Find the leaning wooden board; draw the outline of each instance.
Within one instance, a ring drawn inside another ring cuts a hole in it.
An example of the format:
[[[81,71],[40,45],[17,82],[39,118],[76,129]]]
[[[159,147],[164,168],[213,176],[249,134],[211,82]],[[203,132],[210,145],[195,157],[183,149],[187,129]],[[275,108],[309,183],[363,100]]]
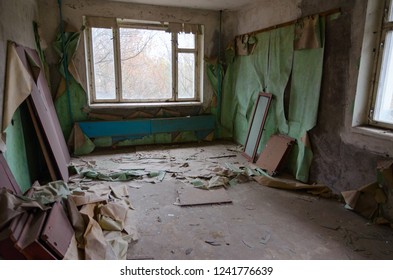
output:
[[[52,101],[50,92],[44,75],[44,71],[32,71],[38,68],[30,65],[37,65],[42,69],[38,56],[35,51],[21,46],[17,46],[16,50],[20,59],[35,81],[31,94],[32,102],[46,139],[50,147],[51,152],[53,156],[52,160],[54,161],[58,171],[58,178],[64,181],[68,181],[69,178],[68,165],[70,161],[70,157],[64,137],[61,131],[60,125],[56,114],[54,105]]]
[[[29,216],[23,228],[21,235],[15,244],[15,246],[27,259],[36,260],[53,260],[57,259],[40,241],[40,236],[43,225],[44,226],[47,215],[47,211],[38,211],[34,213],[29,213]]]
[[[40,238],[42,243],[46,245],[50,250],[56,254],[58,258],[63,259],[67,251],[74,233],[73,228],[68,218],[64,208],[61,201],[55,202],[50,211],[48,217],[42,230]]]
[[[24,213],[16,217],[12,220],[9,226],[4,234],[5,238],[0,241],[0,249],[1,255],[4,259],[11,260],[23,260],[27,258],[19,251],[15,248],[14,244],[19,238],[23,229],[23,227],[26,222],[28,217],[28,213]]]
[[[264,148],[256,163],[257,166],[264,170],[266,170],[269,175],[274,176],[278,174],[292,147],[296,140],[292,138],[285,135],[272,135],[269,139]]]
[[[17,183],[5,159],[4,155],[0,151],[0,188],[5,188],[7,189],[13,193],[18,195],[22,194],[20,188]]]

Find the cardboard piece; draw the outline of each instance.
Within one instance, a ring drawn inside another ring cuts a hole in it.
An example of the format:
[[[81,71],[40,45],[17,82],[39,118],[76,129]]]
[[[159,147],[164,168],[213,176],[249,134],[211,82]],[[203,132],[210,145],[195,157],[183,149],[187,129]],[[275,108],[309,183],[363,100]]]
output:
[[[0,240],[0,249],[1,255],[4,259],[11,260],[22,260],[26,258],[22,253],[15,248],[14,244],[19,238],[23,228],[23,226],[26,222],[28,215],[25,213],[15,218],[11,221],[10,225],[3,234],[6,238]]]
[[[45,222],[47,215],[47,211],[38,211],[34,213],[30,213],[27,221],[24,226],[23,230],[20,237],[15,244],[15,247],[22,252],[24,256],[28,259],[35,260],[52,260],[57,259],[40,241],[40,236],[41,230]]]
[[[106,255],[107,244],[101,228],[97,221],[92,217],[87,215],[87,219],[88,221],[84,235],[85,243],[85,260],[104,260]]]
[[[95,149],[95,145],[83,132],[80,128],[79,124],[75,123],[71,132],[70,136],[68,140],[68,145],[69,149],[73,152],[74,155],[78,156],[85,155],[90,153]]]
[[[295,25],[295,29],[294,50],[322,48],[321,40],[320,21],[319,15],[314,15],[300,19],[299,19]]]
[[[60,201],[54,202],[54,204],[49,214],[44,227],[43,227],[41,235],[41,240],[54,252],[55,252],[60,259],[63,259],[65,255],[70,244],[71,240],[74,235],[74,230]]]
[[[6,69],[5,86],[4,97],[2,131],[4,132],[7,127],[11,121],[13,115],[17,109],[22,103],[30,94],[34,83],[34,81],[30,75],[26,68],[23,64],[17,53],[15,43],[9,42],[7,48],[7,62]]]
[[[196,188],[190,187],[182,187],[177,189],[178,197],[178,201],[177,205],[184,206],[202,205],[209,204],[214,204],[231,203],[232,201],[228,195],[226,190],[222,188],[218,189],[208,190],[204,190]]]
[[[98,196],[95,194],[87,194],[85,195],[71,195],[70,198],[74,200],[73,201],[76,206],[80,206],[95,203],[100,202],[104,202],[108,200],[108,197],[104,197]]]
[[[334,196],[332,192],[328,187],[324,185],[314,184],[313,185],[301,183],[301,182],[288,179],[280,178],[275,178],[268,176],[255,176],[252,178],[260,184],[264,186],[281,189],[288,190],[306,191],[311,194],[318,195],[324,197],[329,197]]]
[[[42,134],[49,145],[51,154],[51,158],[58,174],[56,178],[68,181],[68,165],[70,161],[70,157],[57,116],[50,92],[40,60],[36,51],[14,44],[9,44],[11,56],[16,56],[15,60],[18,67],[9,67],[6,72],[12,75],[12,80],[17,80],[8,84],[10,97],[7,94],[6,100],[3,118],[6,118],[3,123],[3,129],[11,119],[8,120],[10,112],[14,112],[20,104],[31,94],[33,108],[37,116],[37,122]],[[19,92],[19,89],[23,90],[23,96],[16,96],[12,95],[13,92]],[[9,103],[7,99],[14,99],[17,101]],[[20,86],[24,84],[26,85],[21,89]],[[14,85],[14,88],[9,86]]]
[[[266,144],[264,149],[260,155],[256,163],[261,169],[266,170],[269,175],[274,176],[278,174],[283,165],[285,158],[289,154],[290,150],[295,142],[295,139],[289,137],[284,135],[272,135]]]
[[[99,222],[102,229],[107,230],[111,230],[122,231],[124,228],[125,221],[127,212],[127,208],[115,203],[109,203],[100,207],[99,208],[99,212],[101,216],[99,219]]]
[[[390,221],[392,224],[393,222],[393,160],[385,160],[377,163],[377,181],[384,191],[387,197],[387,202],[381,205],[382,213],[383,217]]]
[[[128,189],[124,186],[94,186],[73,191],[79,195],[73,195],[69,196],[67,203],[70,218],[75,230],[75,241],[77,245],[73,245],[66,254],[66,259],[75,258],[92,259],[96,260],[107,259],[125,259],[129,243],[138,239],[138,235],[136,225],[137,218],[134,213],[130,208],[128,197]],[[108,202],[112,196],[116,196],[117,198]],[[76,207],[82,202],[80,210]],[[90,198],[96,198],[97,202],[93,199],[89,201]],[[75,247],[82,249],[78,251]],[[84,253],[84,257],[79,253]]]
[[[22,194],[20,189],[8,165],[4,157],[3,153],[0,152],[0,188],[5,188],[15,194]]]
[[[379,205],[386,202],[386,196],[379,184],[375,182],[364,186],[357,190],[350,191],[346,191],[341,193],[344,199],[348,206],[356,212],[368,219],[374,218],[378,213],[377,213]]]

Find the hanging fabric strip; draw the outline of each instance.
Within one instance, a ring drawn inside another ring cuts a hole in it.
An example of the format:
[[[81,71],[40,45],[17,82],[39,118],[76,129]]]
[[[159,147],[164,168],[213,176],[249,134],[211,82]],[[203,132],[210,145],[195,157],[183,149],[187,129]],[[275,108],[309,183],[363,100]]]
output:
[[[306,49],[310,49],[321,48],[321,34],[319,16],[315,15],[300,19],[295,25],[295,31],[294,48],[295,50]]]

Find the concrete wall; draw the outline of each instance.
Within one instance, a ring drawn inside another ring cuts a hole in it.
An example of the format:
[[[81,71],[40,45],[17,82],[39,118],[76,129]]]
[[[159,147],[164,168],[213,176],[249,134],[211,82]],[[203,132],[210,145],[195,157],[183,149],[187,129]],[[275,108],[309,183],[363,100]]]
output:
[[[375,170],[377,160],[393,155],[391,139],[383,140],[370,136],[360,138],[351,131],[352,109],[355,97],[366,10],[368,0],[355,0],[351,1],[341,0],[283,0],[277,1],[265,0],[246,7],[237,12],[224,12],[223,17],[224,46],[235,35],[253,31],[285,22],[304,16],[340,7],[343,13],[339,19],[327,23],[324,70],[321,91],[320,108],[317,125],[311,132],[311,139],[315,155],[311,171],[311,179],[316,182],[325,183],[337,192],[344,190],[357,188],[376,179]],[[205,40],[206,44],[205,52],[206,56],[215,56],[217,53],[219,18],[218,12],[118,3],[109,3],[96,0],[65,0],[63,7],[65,21],[77,28],[81,28],[83,15],[115,16],[149,20],[186,21],[205,24],[206,28]],[[31,21],[37,17],[37,7],[34,0],[1,0],[0,5],[0,89],[2,94],[4,86],[4,72],[6,40],[12,40],[34,48],[34,38],[31,29]],[[39,21],[44,39],[50,44],[54,39],[59,20],[57,1],[47,0],[38,0],[40,17]],[[76,61],[80,72],[85,82],[84,50],[82,44],[78,51]],[[49,47],[46,53],[54,76],[57,58]],[[212,94],[212,89],[205,78],[204,92],[209,99]],[[385,147],[378,151],[377,147]],[[54,77],[53,84],[57,83]]]
[[[3,104],[4,82],[5,75],[6,57],[7,41],[13,41],[17,43],[28,47],[35,48],[35,44],[32,21],[38,19],[38,8],[36,0],[1,0],[0,3],[0,107],[2,112]],[[2,119],[2,113],[0,115],[0,124]]]
[[[376,162],[386,156],[376,152],[370,147],[381,140],[374,137],[369,137],[359,141],[356,134],[351,132],[352,124],[353,105],[355,99],[361,52],[367,5],[367,0],[347,1],[341,0],[323,1],[303,0],[301,5],[302,13],[306,15],[340,7],[343,15],[338,19],[327,23],[324,69],[321,92],[320,107],[317,126],[312,130],[311,138],[315,155],[311,172],[311,176],[313,180],[327,184],[336,191],[354,189],[376,180]]]
[[[6,66],[7,41],[12,41],[31,48],[35,48],[35,42],[33,28],[33,21],[38,21],[38,6],[35,0],[1,0],[0,3],[0,109],[0,124],[2,119],[4,90],[4,85]],[[32,125],[28,123],[26,116],[26,112],[23,108],[17,110],[13,117],[11,125],[7,128],[6,145],[7,150],[5,156],[9,166],[17,182],[23,191],[27,190],[31,186],[31,182],[33,178],[33,173],[37,174],[37,170],[31,167],[37,167],[37,161],[29,167],[28,160],[37,149],[37,143],[33,138],[34,133],[31,129]],[[29,147],[26,147],[26,143],[29,143]],[[26,137],[30,141],[25,141]]]
[[[160,21],[185,22],[200,24],[205,24],[205,48],[204,52],[206,57],[213,57],[217,55],[218,49],[219,13],[215,11],[196,10],[190,9],[134,4],[94,0],[63,0],[63,18],[66,23],[79,31],[82,26],[82,17],[86,15],[95,16],[117,17],[134,19]],[[40,13],[41,17],[39,23],[42,29],[43,39],[50,45],[54,40],[60,20],[57,1],[49,0],[38,0]],[[83,37],[76,54],[75,61],[81,77],[84,88],[87,89],[86,82],[86,69]],[[59,80],[56,65],[58,58],[50,46],[46,51],[47,59],[51,69],[52,81],[52,87],[55,89]],[[210,104],[213,92],[205,75],[203,92],[204,94],[204,106]]]
[[[300,17],[301,13],[299,5],[301,2],[301,0],[256,0],[254,4],[249,5],[238,11],[237,16],[238,19],[237,34],[242,34],[273,26],[290,21],[294,20]]]
[[[234,35],[250,32],[296,19],[300,17],[323,12],[338,8],[342,8],[342,15],[339,19],[327,23],[325,54],[320,103],[317,126],[310,133],[314,154],[310,177],[312,182],[324,183],[337,192],[350,189],[355,189],[365,184],[376,180],[376,164],[378,160],[393,155],[392,141],[369,136],[360,137],[352,131],[352,121],[353,107],[356,91],[367,4],[367,0],[356,0],[352,1],[338,0],[325,1],[321,0],[303,0],[293,1],[289,0],[275,1],[264,1],[264,6],[257,3],[244,8],[236,13],[236,19],[228,19],[230,23],[236,27]]]

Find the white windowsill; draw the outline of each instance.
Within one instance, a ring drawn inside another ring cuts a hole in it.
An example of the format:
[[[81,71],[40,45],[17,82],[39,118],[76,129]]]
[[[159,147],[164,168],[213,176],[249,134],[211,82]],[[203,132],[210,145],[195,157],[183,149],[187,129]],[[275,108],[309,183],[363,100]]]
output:
[[[198,101],[192,101],[188,102],[167,102],[145,103],[97,103],[89,104],[89,107],[94,109],[94,108],[98,109],[99,108],[128,108],[132,109],[139,108],[137,109],[148,108],[168,107],[195,106],[202,106],[203,103]]]
[[[341,133],[341,138],[344,143],[352,145],[364,150],[370,152],[386,157],[393,157],[393,131],[391,130],[373,127],[367,126],[356,126],[349,129]]]
[[[367,126],[357,126],[359,127],[354,127],[350,130],[354,133],[360,134],[368,136],[376,137],[377,138],[384,139],[392,141],[393,139],[393,131],[391,130],[380,128],[373,127]]]

